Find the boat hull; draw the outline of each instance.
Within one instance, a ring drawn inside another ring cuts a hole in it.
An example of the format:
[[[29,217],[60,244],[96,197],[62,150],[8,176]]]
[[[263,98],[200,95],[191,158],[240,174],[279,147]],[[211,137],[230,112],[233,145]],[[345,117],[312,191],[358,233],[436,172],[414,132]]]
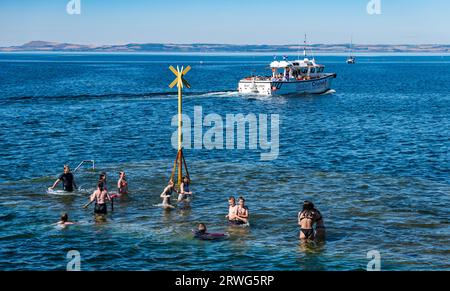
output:
[[[325,74],[319,78],[308,80],[290,81],[250,80],[242,80],[239,82],[238,91],[243,94],[254,94],[270,96],[275,95],[290,95],[313,94],[321,94],[331,89],[332,80],[336,78],[336,74]]]

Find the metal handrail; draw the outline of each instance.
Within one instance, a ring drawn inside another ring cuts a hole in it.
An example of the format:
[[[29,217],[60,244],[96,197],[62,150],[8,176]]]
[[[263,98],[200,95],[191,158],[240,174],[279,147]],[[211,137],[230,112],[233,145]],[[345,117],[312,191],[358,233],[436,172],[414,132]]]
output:
[[[92,170],[95,170],[95,160],[85,160],[81,162],[80,162],[78,166],[74,169],[73,173],[77,172],[78,169],[85,163],[92,163]]]

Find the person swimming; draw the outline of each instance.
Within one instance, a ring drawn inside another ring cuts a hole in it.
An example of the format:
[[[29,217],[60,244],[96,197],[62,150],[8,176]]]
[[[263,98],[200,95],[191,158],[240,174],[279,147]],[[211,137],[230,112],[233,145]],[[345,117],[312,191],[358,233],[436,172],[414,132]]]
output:
[[[178,198],[178,202],[184,202],[185,204],[189,204],[190,200],[191,201],[193,193],[189,190],[190,180],[187,176],[184,176],[181,184]]]
[[[119,171],[119,179],[117,183],[118,190],[118,194],[119,196],[123,195],[127,195],[128,193],[128,181],[127,181],[125,172],[121,171],[120,173]]]
[[[203,240],[218,240],[223,239],[228,237],[228,234],[220,233],[209,233],[208,234],[206,225],[204,223],[200,223],[198,226],[197,230],[193,230],[194,236],[195,238]]]
[[[248,224],[249,220],[249,210],[247,206],[245,206],[245,200],[241,195],[238,200],[238,204],[236,208],[236,212],[235,219],[239,221],[238,224]]]
[[[69,166],[68,165],[64,165],[64,172],[63,172],[49,189],[54,190],[54,189],[61,181],[63,184],[63,190],[67,192],[73,192],[77,187],[74,178],[73,174],[72,174]]]
[[[97,190],[93,192],[93,193],[90,197],[90,202],[83,207],[86,208],[92,203],[95,202],[94,213],[100,215],[106,215],[107,213],[107,209],[106,200],[111,201],[111,198],[108,193],[104,188],[103,182],[99,182],[97,186]]]
[[[303,205],[303,209],[298,215],[298,223],[300,227],[300,239],[305,240],[323,239],[325,235],[325,227],[323,221],[322,215],[320,213],[315,207],[313,203],[309,201],[304,201]],[[314,231],[313,226],[316,225],[316,231]]]
[[[172,204],[171,206],[170,199],[171,195],[176,189],[174,188],[174,184],[173,180],[170,180],[168,184],[161,194],[160,197],[164,199],[163,200],[162,205],[164,209],[171,209],[175,208]]]
[[[69,218],[67,213],[63,213],[65,214],[61,215],[60,221],[57,224],[57,225],[62,226],[73,225],[74,223],[75,222],[71,222],[70,223]]]

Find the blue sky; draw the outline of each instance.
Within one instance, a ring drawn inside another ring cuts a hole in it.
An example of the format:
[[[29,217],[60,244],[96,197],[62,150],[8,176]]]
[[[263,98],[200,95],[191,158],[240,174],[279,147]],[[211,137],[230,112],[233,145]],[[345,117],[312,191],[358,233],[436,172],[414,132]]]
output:
[[[381,15],[368,15],[366,8],[369,0],[286,0],[282,1],[252,0],[163,0],[81,0],[81,15],[69,15],[66,11],[66,6],[69,0],[0,0],[0,46],[18,45],[33,40],[40,40],[86,44],[113,44],[158,42],[183,43],[288,44],[301,42],[306,32],[310,43],[347,43],[352,35],[355,43],[370,44],[421,44],[425,43],[450,44],[450,18],[447,13],[450,9],[450,0],[381,0]]]

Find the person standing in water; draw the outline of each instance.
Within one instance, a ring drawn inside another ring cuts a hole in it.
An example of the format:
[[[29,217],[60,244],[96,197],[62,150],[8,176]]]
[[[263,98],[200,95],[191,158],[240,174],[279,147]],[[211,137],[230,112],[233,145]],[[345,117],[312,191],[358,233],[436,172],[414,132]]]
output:
[[[239,197],[238,201],[238,205],[236,209],[236,213],[235,218],[240,221],[240,224],[247,224],[249,221],[249,211],[247,206],[245,206],[245,200],[243,197]]]
[[[128,193],[128,181],[127,183],[125,172],[121,171],[119,174],[119,179],[117,184],[118,190],[118,195],[127,195]]]
[[[74,178],[73,174],[72,174],[68,165],[64,165],[64,170],[63,174],[61,174],[50,189],[53,190],[54,190],[57,185],[61,182],[63,183],[63,187],[64,191],[71,192],[73,192],[77,187]]]
[[[102,182],[99,182],[97,186],[97,190],[93,192],[93,193],[90,197],[90,202],[86,205],[83,207],[86,208],[92,203],[95,202],[94,213],[100,215],[106,215],[107,213],[107,208],[106,201],[111,201],[111,197],[109,195]]]
[[[304,240],[325,239],[325,228],[322,216],[318,210],[317,210],[312,202],[308,201],[304,201],[303,205],[303,209],[298,215],[298,223],[300,227],[300,239]],[[315,232],[313,228],[314,224],[317,227]]]
[[[192,198],[193,193],[189,190],[190,180],[186,175],[184,178],[183,176],[183,180],[180,186],[180,189],[178,198],[178,202],[184,202],[188,204]]]
[[[230,198],[229,196],[228,202],[229,206],[228,213],[226,216],[226,217],[230,223],[234,224],[240,220],[238,220],[236,219],[237,211],[237,206],[235,202],[235,199],[232,195]]]
[[[175,208],[172,204],[171,206],[170,199],[171,195],[176,189],[174,188],[174,184],[173,180],[170,180],[168,184],[161,194],[160,197],[164,199],[163,200],[162,205],[164,209],[171,209]]]

